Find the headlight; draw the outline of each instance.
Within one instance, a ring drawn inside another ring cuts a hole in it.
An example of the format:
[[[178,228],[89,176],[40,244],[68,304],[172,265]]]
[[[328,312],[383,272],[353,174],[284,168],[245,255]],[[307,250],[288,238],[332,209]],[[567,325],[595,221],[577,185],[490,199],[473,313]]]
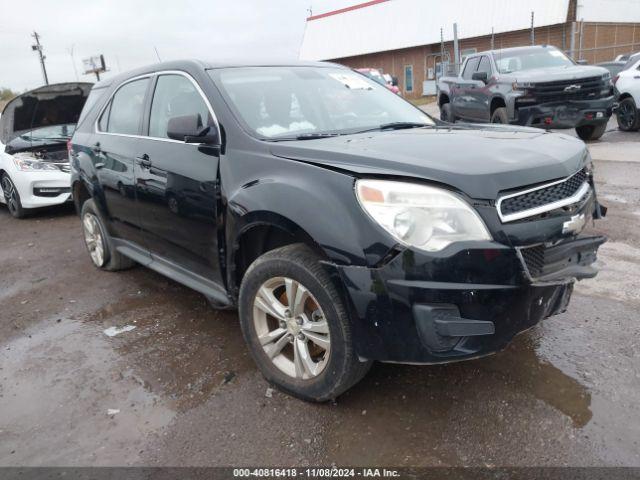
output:
[[[492,238],[479,215],[462,199],[456,195],[443,189],[410,183],[380,180],[358,180],[356,184],[356,193],[360,204],[369,216],[401,243],[423,250],[432,252],[439,251],[454,242],[476,240],[491,240]]]
[[[15,158],[14,156],[13,160],[16,166],[19,170],[26,171],[58,171],[57,167],[47,162],[43,162],[38,160],[33,159],[29,159]]]

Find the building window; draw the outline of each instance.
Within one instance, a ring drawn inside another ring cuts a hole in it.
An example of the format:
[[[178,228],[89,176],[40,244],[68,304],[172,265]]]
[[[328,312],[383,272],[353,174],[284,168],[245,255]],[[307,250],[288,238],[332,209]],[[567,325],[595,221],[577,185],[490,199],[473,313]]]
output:
[[[413,67],[412,65],[408,65],[404,67],[404,77],[405,91],[408,92],[412,92],[413,90]]]
[[[463,64],[466,58],[470,55],[477,53],[477,48],[465,48],[467,49],[462,49],[460,53],[461,59],[460,63]]]

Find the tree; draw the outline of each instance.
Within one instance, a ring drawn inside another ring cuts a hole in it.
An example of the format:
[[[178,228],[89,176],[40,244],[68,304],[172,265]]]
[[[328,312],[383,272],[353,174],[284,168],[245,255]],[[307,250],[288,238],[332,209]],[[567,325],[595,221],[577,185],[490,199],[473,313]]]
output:
[[[4,88],[0,87],[0,101],[3,102],[7,102],[17,95],[15,94],[17,93],[13,92],[10,88]]]

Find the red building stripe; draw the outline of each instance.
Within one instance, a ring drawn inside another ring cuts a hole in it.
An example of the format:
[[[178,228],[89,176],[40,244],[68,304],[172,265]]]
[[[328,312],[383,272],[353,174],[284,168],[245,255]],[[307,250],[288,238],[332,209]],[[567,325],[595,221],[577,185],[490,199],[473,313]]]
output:
[[[336,10],[321,14],[308,17],[306,21],[309,21],[318,19],[343,13],[363,8],[377,4],[389,1],[390,0],[372,0],[367,2]]]

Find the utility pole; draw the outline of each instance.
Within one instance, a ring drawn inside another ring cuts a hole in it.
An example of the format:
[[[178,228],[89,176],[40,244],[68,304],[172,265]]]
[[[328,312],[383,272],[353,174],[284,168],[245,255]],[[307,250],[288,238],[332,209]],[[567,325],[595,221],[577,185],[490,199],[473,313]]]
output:
[[[494,27],[492,27],[491,40],[491,50],[494,50],[495,48],[495,40]]]
[[[49,84],[48,78],[46,70],[45,61],[46,58],[43,53],[43,47],[40,43],[39,39],[39,35],[35,30],[32,35],[35,40],[35,45],[32,45],[32,50],[38,52],[39,57],[44,78],[46,85],[50,85]]]
[[[455,75],[458,75],[460,66],[459,64],[460,60],[459,51],[458,32],[457,27],[457,23],[453,23],[453,34],[454,38],[453,42],[454,50],[454,59],[455,71]]]
[[[75,64],[74,49],[75,45],[72,45],[68,50],[69,53],[71,58],[75,76],[77,82],[79,79],[77,69]]]
[[[535,39],[534,20],[534,11],[532,11],[531,14],[531,45],[534,46],[535,44]]]

